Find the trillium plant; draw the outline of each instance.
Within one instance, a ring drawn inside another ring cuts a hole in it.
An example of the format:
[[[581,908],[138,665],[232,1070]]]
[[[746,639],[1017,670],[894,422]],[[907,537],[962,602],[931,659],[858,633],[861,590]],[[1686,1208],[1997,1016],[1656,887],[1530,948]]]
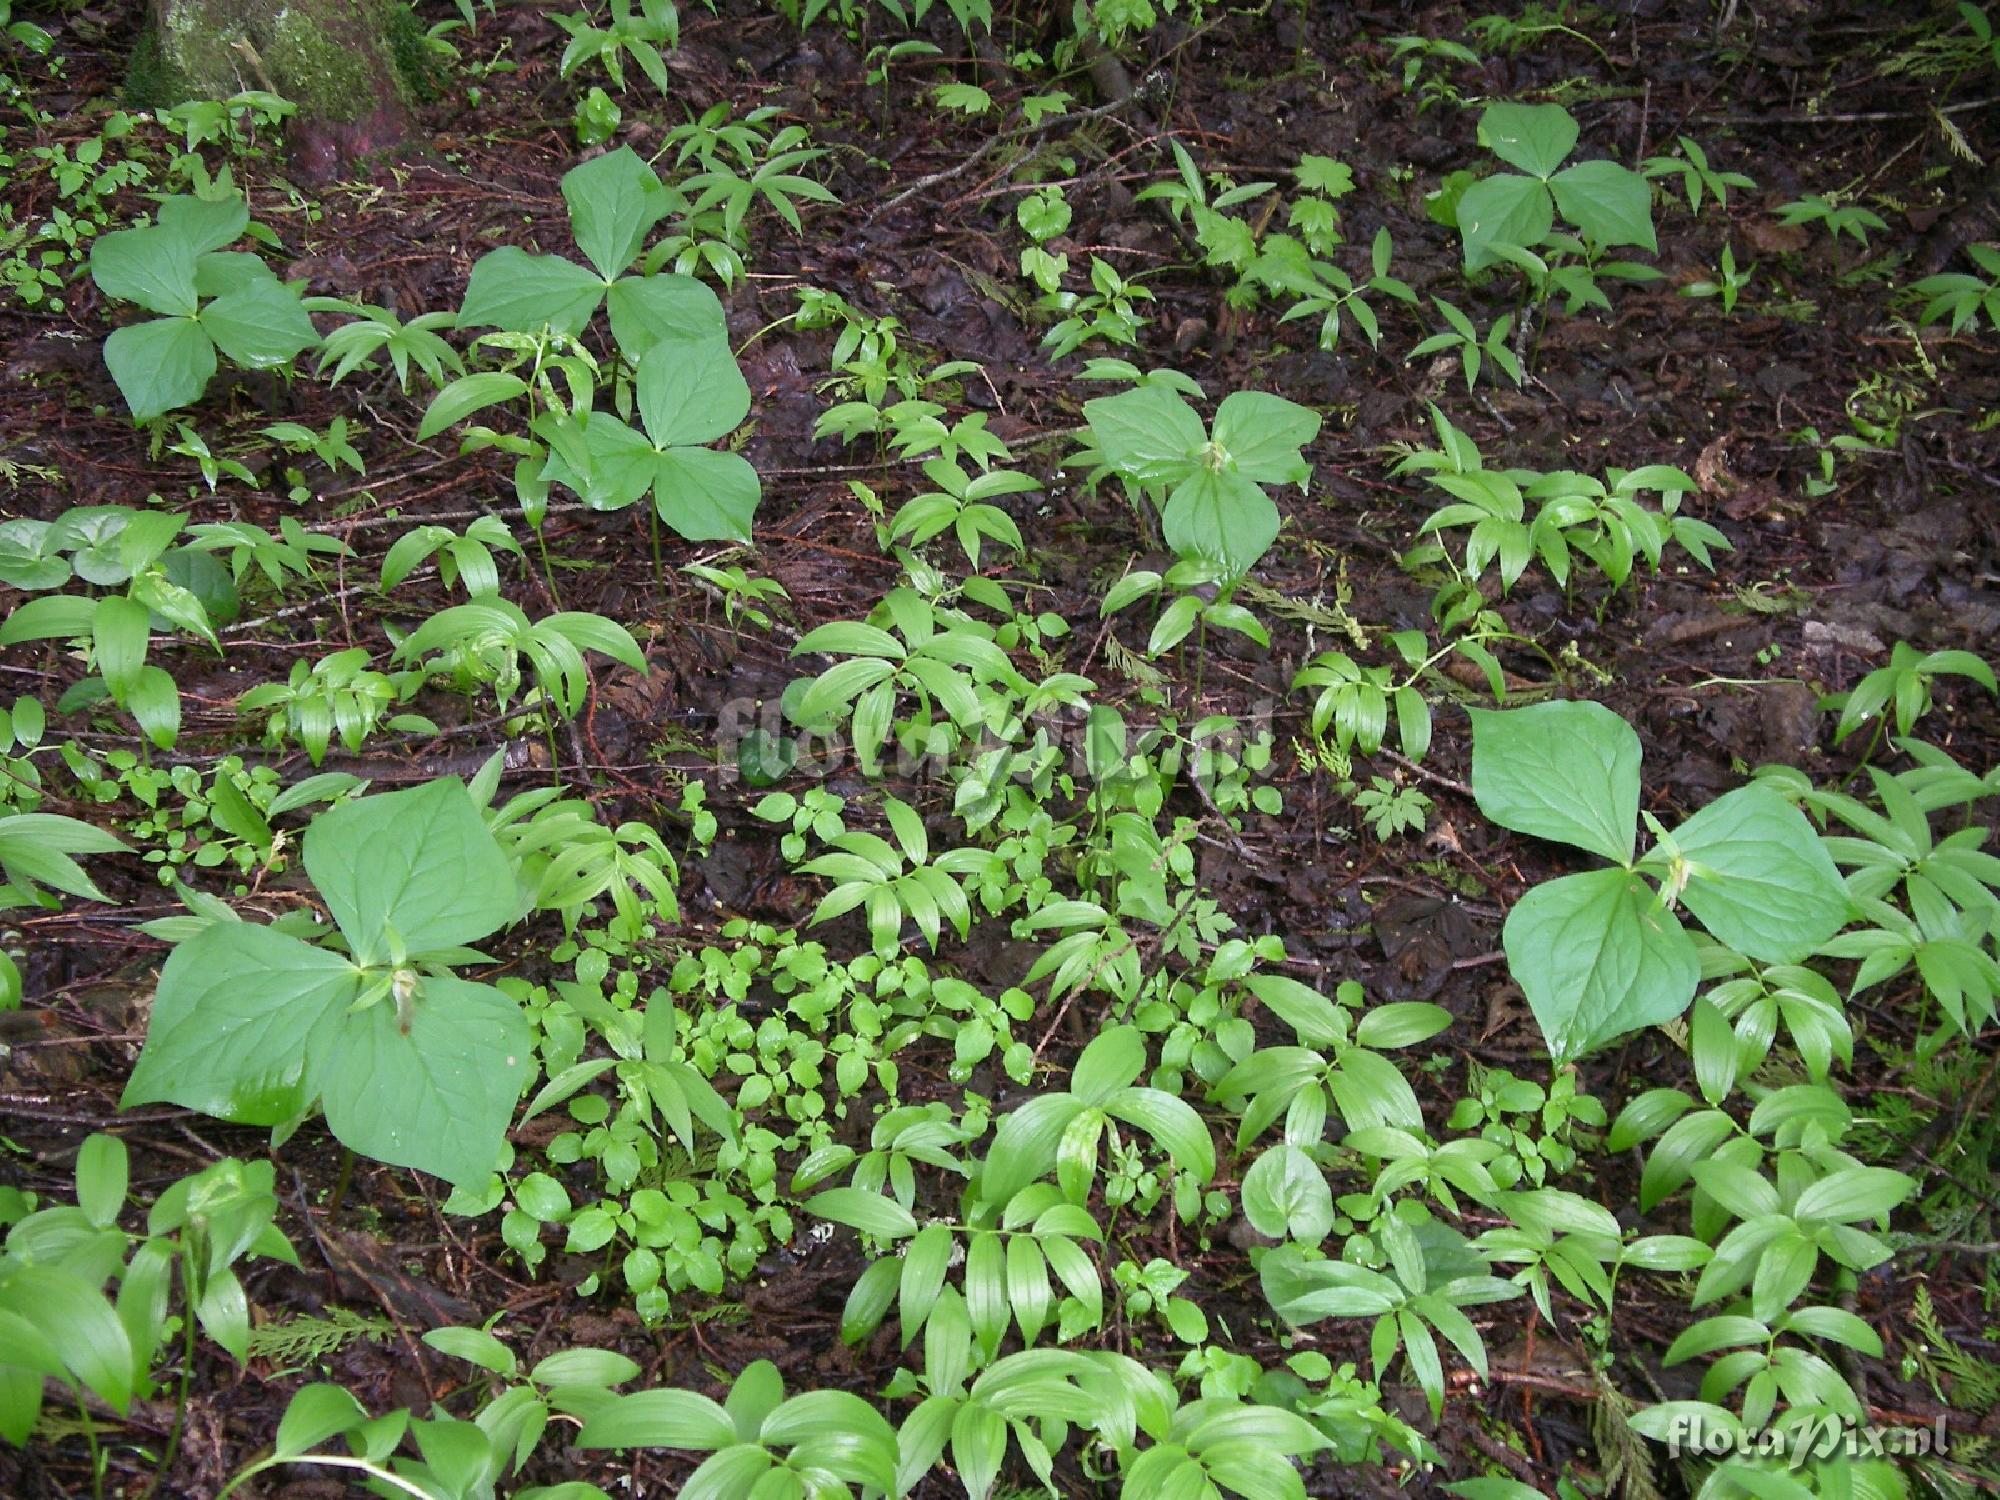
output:
[[[1297,483],[1303,490],[1312,472],[1300,450],[1318,435],[1320,415],[1284,398],[1260,392],[1234,392],[1219,404],[1211,434],[1193,407],[1164,385],[1148,384],[1114,396],[1088,401],[1084,407],[1093,452],[1085,456],[1159,504],[1165,543],[1183,557],[1208,560],[1236,578],[1252,569],[1276,539],[1282,516],[1263,486]]]
[[[359,1154],[437,1174],[455,1184],[483,1180],[497,1163],[515,1102],[530,1076],[531,1031],[517,1004],[495,988],[454,977],[451,967],[483,958],[467,947],[517,916],[520,901],[513,868],[460,781],[445,778],[414,789],[361,798],[318,815],[303,837],[304,865],[338,930],[319,941],[225,916],[227,907],[176,947],[161,973],[145,1045],[121,1104],[169,1102],[235,1122],[291,1130],[317,1105],[335,1136]]]
[[[1487,107],[1478,126],[1481,143],[1517,172],[1497,172],[1469,186],[1455,207],[1467,269],[1475,271],[1511,258],[1507,250],[1531,249],[1549,240],[1557,212],[1588,242],[1601,247],[1629,245],[1657,253],[1657,241],[1651,217],[1652,186],[1641,174],[1612,161],[1600,160],[1563,164],[1576,148],[1580,132],[1574,117],[1562,106],[1500,103]]]
[[[295,289],[285,284],[254,253],[223,250],[249,228],[248,208],[239,194],[219,201],[182,196],[165,199],[153,225],[105,234],[92,247],[91,272],[100,292],[138,305],[158,317],[118,328],[105,340],[104,359],[136,422],[144,422],[200,399],[218,368],[217,351],[246,369],[278,369],[320,341]]]
[[[1590,702],[1552,702],[1510,711],[1473,710],[1473,788],[1481,813],[1504,827],[1588,851],[1613,862],[1609,868],[1562,876],[1530,890],[1510,911],[1503,937],[1507,960],[1558,1063],[1576,1060],[1628,1032],[1678,1018],[1693,999],[1701,967],[1695,943],[1676,913],[1683,906],[1723,945],[1762,963],[1796,964],[1834,936],[1850,916],[1847,892],[1819,835],[1802,813],[1769,787],[1754,783],[1723,795],[1669,834],[1651,814],[1644,815],[1656,843],[1643,857],[1635,857],[1642,751],[1637,733],[1613,711]]]

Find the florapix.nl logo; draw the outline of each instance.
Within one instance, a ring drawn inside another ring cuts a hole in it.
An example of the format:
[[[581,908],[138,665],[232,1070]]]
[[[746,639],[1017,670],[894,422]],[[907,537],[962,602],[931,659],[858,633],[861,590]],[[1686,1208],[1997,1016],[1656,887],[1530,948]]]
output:
[[[1725,1417],[1694,1410],[1677,1412],[1661,1437],[1672,1457],[1752,1458],[1781,1460],[1795,1469],[1809,1462],[1946,1455],[1950,1438],[1942,1415],[1928,1425],[1889,1425],[1859,1422],[1836,1413],[1796,1414],[1776,1425],[1752,1429]]]

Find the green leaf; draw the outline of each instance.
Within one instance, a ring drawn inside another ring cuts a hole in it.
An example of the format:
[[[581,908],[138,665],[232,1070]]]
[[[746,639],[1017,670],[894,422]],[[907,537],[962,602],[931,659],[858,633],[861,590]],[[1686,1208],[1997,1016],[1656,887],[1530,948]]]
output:
[[[1379,1049],[1396,1049],[1425,1041],[1447,1029],[1451,1022],[1450,1014],[1440,1006],[1422,1002],[1395,1002],[1375,1007],[1362,1016],[1355,1030],[1355,1040],[1362,1046]]]
[[[515,916],[518,902],[512,866],[457,778],[444,778],[408,790],[370,796],[339,805],[314,819],[304,838],[305,866],[360,963],[389,959],[391,934],[407,956],[474,943]]]
[[[14,608],[0,624],[0,646],[42,639],[74,639],[90,635],[97,601],[80,595],[50,595],[30,600]]]
[[[124,1142],[115,1136],[98,1133],[87,1138],[79,1151],[75,1171],[77,1205],[87,1219],[98,1228],[109,1228],[115,1225],[124,1206],[129,1178],[129,1162]]]
[[[10,1267],[5,1284],[9,1309],[34,1326],[60,1350],[63,1363],[74,1376],[122,1415],[127,1411],[134,1392],[135,1376],[144,1377],[143,1369],[135,1371],[134,1351],[127,1330],[99,1289],[73,1270],[29,1263]]]
[[[199,256],[217,250],[240,237],[248,227],[250,218],[247,202],[239,192],[226,197],[211,199],[182,194],[161,201],[157,216],[158,224]]]
[[[1554,209],[1548,187],[1536,178],[1501,172],[1478,182],[1468,188],[1456,207],[1462,240],[1466,270],[1480,270],[1503,259],[1495,246],[1534,246],[1545,240],[1553,227]]]
[[[1567,109],[1556,104],[1530,105],[1506,102],[1489,105],[1482,115],[1477,131],[1480,142],[1502,160],[1536,178],[1549,178],[1576,147],[1579,134],[1577,122]]]
[[[518,1363],[513,1351],[486,1330],[466,1327],[444,1327],[427,1332],[421,1337],[424,1344],[449,1356],[471,1363],[476,1367],[504,1377],[512,1377],[517,1371]]]
[[[1114,470],[1144,482],[1159,482],[1183,475],[1207,441],[1200,417],[1185,401],[1163,386],[1147,385],[1113,396],[1086,401],[1084,411],[1092,436],[1108,465]]]
[[[70,855],[78,853],[130,852],[129,847],[110,834],[77,820],[53,814],[32,813],[0,816],[0,862],[11,880],[27,879],[90,900],[103,901],[107,899]]]
[[[1219,406],[1213,428],[1215,443],[1225,451],[1241,475],[1259,484],[1303,484],[1311,470],[1299,451],[1318,435],[1322,419],[1318,413],[1283,398],[1265,393],[1244,391],[1228,395]]]
[[[1687,1008],[1699,978],[1700,964],[1693,941],[1643,878],[1619,868],[1566,876],[1537,886],[1518,902],[1508,916],[1502,938],[1511,972],[1522,988],[1556,1062],[1578,1059],[1626,1032],[1674,1019]]]
[[[581,650],[595,651],[643,675],[648,669],[645,657],[628,630],[617,622],[593,613],[564,610],[539,621],[540,628],[560,634]]]
[[[679,1500],[732,1500],[741,1495],[747,1500],[807,1500],[803,1483],[791,1471],[774,1469],[776,1460],[763,1445],[738,1443],[713,1454],[696,1469],[679,1492]]]
[[[580,249],[606,282],[618,277],[637,256],[651,230],[669,210],[668,195],[655,171],[628,146],[622,146],[571,169],[562,179],[561,189],[568,206],[574,235]]]
[[[1302,1150],[1289,1144],[1279,1144],[1261,1155],[1242,1179],[1241,1198],[1245,1216],[1256,1230],[1270,1238],[1289,1238],[1315,1246],[1331,1231],[1334,1221],[1333,1199],[1323,1173]]]
[[[943,1224],[930,1224],[920,1229],[905,1248],[899,1286],[899,1318],[902,1343],[906,1348],[932,1311],[942,1290],[953,1247],[951,1230]]]
[[[195,251],[183,238],[156,226],[118,231],[100,236],[92,245],[90,259],[92,279],[106,295],[133,303],[169,318],[189,318],[196,312]]]
[[[1449,1483],[1443,1486],[1444,1491],[1465,1500],[1543,1500],[1542,1493],[1529,1485],[1510,1478],[1482,1477]]]
[[[908,1209],[882,1194],[851,1187],[832,1189],[816,1194],[801,1205],[805,1212],[883,1239],[900,1239],[915,1235],[918,1223]]]
[[[1300,1248],[1286,1244],[1267,1252],[1259,1268],[1263,1294],[1273,1309],[1290,1324],[1301,1326],[1329,1318],[1376,1317],[1397,1307],[1404,1299],[1401,1289],[1386,1276],[1346,1262],[1310,1259]]]
[[[206,332],[190,317],[169,317],[119,328],[108,337],[104,346],[104,360],[136,423],[145,422],[165,412],[192,403],[202,395],[216,370],[215,348]]]
[[[1907,1174],[1887,1168],[1859,1166],[1840,1169],[1806,1187],[1799,1195],[1792,1210],[1797,1220],[1828,1219],[1844,1223],[1885,1216],[1914,1192],[1917,1185]]]
[[[1178,1169],[1190,1172],[1204,1184],[1213,1177],[1215,1162],[1213,1141],[1198,1114],[1184,1101],[1159,1089],[1129,1088],[1116,1093],[1104,1106],[1105,1113],[1144,1130],[1169,1154]]]
[[[177,739],[181,720],[180,694],[176,684],[166,669],[153,665],[145,665],[126,694],[125,706],[149,742],[161,749],[171,748]]]
[[[713,340],[727,343],[726,316],[714,292],[690,276],[665,273],[642,277],[628,277],[616,281],[607,294],[607,306],[613,337],[628,360],[637,361],[658,344],[694,345]]]
[[[1633,245],[1657,254],[1658,245],[1652,220],[1652,187],[1640,174],[1609,160],[1578,163],[1556,174],[1548,182],[1558,211],[1589,240],[1603,247]]]
[[[217,922],[173,950],[160,974],[144,1046],[121,1099],[121,1108],[166,1101],[237,1123],[272,1126],[298,1118],[312,1101],[304,1089],[305,1040],[309,1032],[356,997],[358,977],[348,960],[261,925]]]
[[[1088,1104],[1104,1104],[1116,1093],[1131,1084],[1144,1068],[1147,1053],[1144,1038],[1135,1026],[1115,1025],[1103,1028],[1082,1051],[1072,1072],[1071,1089],[1077,1098]]]
[[[1845,925],[1849,911],[1848,893],[1817,831],[1803,813],[1765,786],[1752,783],[1715,800],[1674,831],[1673,844],[1693,868],[1682,894],[1683,902],[1719,941],[1747,956],[1768,963],[1793,963],[1810,954]]]
[[[344,1145],[377,1160],[427,1171],[459,1186],[482,1182],[496,1167],[515,1103],[529,1080],[534,1036],[518,1004],[493,987],[452,978],[425,976],[409,1011],[407,1031],[399,1022],[395,1004],[382,1002],[316,1031],[308,1041],[309,1085],[321,1098],[329,1127]]]
[[[1241,474],[1202,467],[1176,488],[1163,510],[1162,527],[1165,540],[1181,556],[1208,559],[1234,578],[1244,575],[1260,560],[1276,538],[1282,519],[1279,509],[1262,489]]]
[[[609,1387],[637,1379],[642,1373],[642,1366],[621,1353],[590,1347],[577,1347],[558,1351],[540,1360],[528,1374],[534,1384],[546,1387],[578,1385]]]
[[[52,523],[23,518],[0,522],[0,581],[18,589],[34,592],[61,587],[73,575],[70,565],[51,543]]]
[[[682,537],[691,541],[750,541],[753,517],[761,498],[761,483],[755,470],[740,454],[685,446],[661,453],[657,458],[653,494],[655,509],[661,520]]]
[[[352,1394],[340,1385],[322,1382],[304,1386],[292,1398],[278,1427],[274,1447],[275,1455],[282,1457],[296,1457],[312,1450],[330,1437],[355,1430],[368,1420],[366,1411]]]
[[[1003,1206],[1019,1191],[1046,1171],[1055,1160],[1059,1142],[1069,1124],[1087,1105],[1071,1093],[1036,1096],[1008,1114],[1000,1123],[980,1174],[980,1197],[992,1205]]]
[[[1642,750],[1636,732],[1615,712],[1597,703],[1556,701],[1505,711],[1470,709],[1474,734],[1472,782],[1480,812],[1506,828],[1590,850],[1624,866],[1631,863],[1635,841]]]
[[[981,1403],[967,1402],[954,1416],[950,1431],[952,1463],[972,1500],[985,1500],[997,1479],[1007,1451],[1008,1433],[1006,1420],[1000,1413]]]
[[[123,595],[107,595],[97,601],[92,618],[93,661],[115,699],[122,699],[134,685],[145,662],[149,640],[149,614],[144,606]]]
[[[199,323],[220,350],[243,368],[262,369],[282,367],[303,351],[319,344],[319,335],[307,315],[297,293],[275,280],[255,283],[215,299],[201,313]]]
[[[1250,974],[1244,981],[1258,999],[1289,1025],[1307,1045],[1317,1048],[1331,1048],[1349,1040],[1349,1028],[1338,1007],[1324,996],[1297,980],[1282,975]]]
[[[620,1396],[592,1411],[575,1441],[580,1448],[660,1447],[696,1451],[720,1450],[736,1443],[735,1427],[722,1405],[696,1392],[679,1389],[653,1389]]]
[[[546,325],[572,337],[584,329],[605,293],[604,280],[572,262],[558,256],[532,254],[514,246],[504,246],[485,254],[473,268],[458,317],[459,327],[493,326],[514,332],[537,333]]]
[[[514,398],[526,392],[528,384],[519,377],[508,372],[488,371],[461,377],[443,388],[427,407],[418,431],[418,441],[424,441],[452,426],[473,412]]]
[[[647,433],[658,447],[705,444],[718,440],[741,425],[751,406],[750,390],[725,339],[714,339],[691,345],[675,342],[658,345],[640,361],[635,379],[638,404]]]

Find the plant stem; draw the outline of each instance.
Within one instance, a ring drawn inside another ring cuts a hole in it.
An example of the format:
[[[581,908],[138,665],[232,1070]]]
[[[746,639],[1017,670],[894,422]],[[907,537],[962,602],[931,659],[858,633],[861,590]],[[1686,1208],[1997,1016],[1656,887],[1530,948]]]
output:
[[[96,1424],[91,1414],[83,1392],[80,1387],[75,1390],[79,1415],[90,1454],[93,1496],[98,1500],[103,1500],[105,1467],[105,1458],[98,1436]]]
[[[183,1315],[183,1340],[182,1361],[173,1420],[166,1450],[140,1500],[150,1500],[175,1461],[184,1431],[185,1417],[195,1355],[195,1330],[194,1297],[187,1279],[189,1249],[183,1245],[182,1276],[183,1289],[188,1295],[188,1306]]]
[[[561,606],[557,592],[550,558],[547,550],[545,535],[542,527],[536,525],[534,532],[544,576],[552,602],[559,611]]]
[[[337,1214],[343,1202],[351,1180],[355,1157],[352,1150],[343,1146],[336,1183],[325,1211],[328,1216]]]
[[[246,1482],[260,1473],[282,1465],[300,1463],[358,1470],[395,1489],[421,1500],[432,1500],[432,1492],[366,1459],[317,1453],[295,1455],[273,1456],[258,1462],[236,1476],[216,1495],[216,1500],[224,1500]]]

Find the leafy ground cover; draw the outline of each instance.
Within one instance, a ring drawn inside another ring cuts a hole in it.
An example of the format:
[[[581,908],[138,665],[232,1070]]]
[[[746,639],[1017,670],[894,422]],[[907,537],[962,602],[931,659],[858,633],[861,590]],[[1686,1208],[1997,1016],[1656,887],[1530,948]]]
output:
[[[1994,41],[1978,6],[1216,7],[653,1],[637,5],[425,4],[397,21],[425,142],[310,186],[287,165],[282,98],[176,102],[124,92],[141,18],[87,6],[1,7],[9,185],[0,214],[0,932],[0,1486],[7,1494],[940,1495],[1974,1496],[1999,1486],[2000,1278],[1995,1272],[1995,534]]]

